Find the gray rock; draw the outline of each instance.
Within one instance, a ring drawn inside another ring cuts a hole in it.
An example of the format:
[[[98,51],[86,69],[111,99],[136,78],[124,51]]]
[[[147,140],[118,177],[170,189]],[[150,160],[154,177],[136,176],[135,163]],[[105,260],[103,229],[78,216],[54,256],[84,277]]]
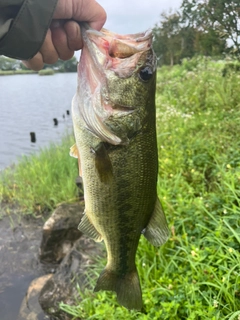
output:
[[[51,273],[50,275],[46,275],[36,279],[32,281],[29,287],[26,295],[21,305],[19,313],[17,320],[40,320],[51,319],[46,315],[44,314],[42,309],[38,301],[39,294],[41,290],[44,285],[52,276]]]
[[[40,292],[39,303],[44,311],[51,316],[51,319],[66,320],[66,314],[59,309],[59,303],[63,302],[69,305],[73,305],[76,304],[76,297],[79,301],[80,299],[79,293],[76,286],[80,287],[81,291],[88,286],[87,271],[90,265],[94,263],[96,256],[103,255],[103,245],[100,243],[95,243],[93,240],[87,239],[83,236],[77,241],[69,254],[63,259],[56,272],[46,283]]]
[[[42,239],[40,247],[40,251],[39,258],[42,263],[60,263],[61,261],[71,249],[75,241],[80,238],[82,234],[77,228],[80,221],[82,217],[84,206],[81,202],[80,204],[63,204],[58,207],[52,214],[50,218],[46,221],[43,227],[43,232]]]

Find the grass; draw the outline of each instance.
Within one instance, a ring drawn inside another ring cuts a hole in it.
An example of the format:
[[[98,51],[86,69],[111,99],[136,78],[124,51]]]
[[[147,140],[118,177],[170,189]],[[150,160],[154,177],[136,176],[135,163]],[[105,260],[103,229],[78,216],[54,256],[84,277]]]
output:
[[[49,69],[43,69],[39,71],[38,72],[39,75],[41,76],[50,75],[54,75],[55,73],[53,69],[47,68]]]
[[[19,69],[21,70],[11,70],[3,71],[5,70],[0,70],[0,76],[12,75],[23,74],[30,74],[37,73],[36,71],[30,70],[23,70]]]
[[[77,193],[75,181],[78,174],[77,163],[74,159],[69,156],[69,149],[74,142],[73,136],[66,136],[63,139],[61,144],[58,145],[52,144],[47,148],[42,149],[40,153],[29,156],[22,157],[14,168],[10,167],[4,170],[0,182],[0,201],[7,203],[16,203],[19,207],[22,213],[27,214],[33,214],[51,210],[56,207],[59,203],[64,202],[77,201]]]
[[[142,285],[143,297],[146,313],[129,311],[118,305],[114,294],[107,292],[94,293],[90,288],[81,293],[74,306],[61,304],[61,308],[76,319],[116,320],[130,319],[179,320],[183,319],[194,320],[240,320],[240,142],[239,138],[240,134],[240,74],[233,70],[228,71],[226,76],[221,75],[226,62],[197,58],[192,60],[186,60],[180,65],[172,68],[166,67],[159,69],[156,95],[159,160],[158,194],[162,201],[171,231],[171,236],[168,242],[160,248],[153,247],[143,237],[140,241],[136,261]],[[16,167],[14,172],[15,176],[8,178],[12,171],[6,172],[4,184],[0,184],[0,188],[4,186],[4,199],[10,201],[15,198],[20,202],[22,197],[26,208],[35,208],[37,203],[41,203],[41,207],[54,205],[58,202],[74,198],[75,190],[70,191],[77,173],[70,173],[76,169],[76,162],[68,156],[68,147],[72,144],[67,142],[67,146],[59,146],[59,152],[46,150],[44,155],[31,159],[24,159],[23,164]],[[100,259],[93,269],[89,268],[90,283],[93,289],[97,278],[107,261]],[[55,169],[55,162],[59,163],[60,169]],[[25,177],[20,177],[22,171],[26,171]],[[19,184],[23,185],[21,197]],[[28,198],[32,199],[31,204],[26,202]],[[29,176],[31,171],[35,172],[33,177]],[[24,182],[31,183],[29,187]]]
[[[117,305],[115,295],[105,292],[94,294],[89,289],[82,293],[82,301],[73,306],[61,305],[62,309],[79,319],[111,320],[116,319],[138,319],[171,320],[190,319],[195,320],[240,319],[240,141],[240,94],[239,90],[240,74],[231,71],[225,78],[222,73],[225,63],[220,61],[216,62],[206,59],[193,59],[173,68],[163,67],[158,71],[158,76],[156,100],[157,104],[157,118],[159,153],[159,168],[158,193],[163,203],[171,231],[171,238],[162,248],[154,248],[142,237],[136,259],[142,286],[146,314],[130,311]],[[93,289],[97,276],[106,263],[101,261],[91,278]]]

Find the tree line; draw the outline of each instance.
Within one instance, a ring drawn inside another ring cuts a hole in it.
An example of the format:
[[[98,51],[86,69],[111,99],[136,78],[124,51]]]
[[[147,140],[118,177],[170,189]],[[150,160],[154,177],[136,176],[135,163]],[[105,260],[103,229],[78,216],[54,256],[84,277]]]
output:
[[[153,46],[158,58],[159,66],[164,64],[171,65],[178,64],[184,58],[190,58],[197,54],[209,56],[222,56],[228,54],[235,55],[238,59],[240,56],[240,0],[183,0],[179,10],[167,13],[163,12],[160,16],[160,20],[155,26],[153,30],[154,36],[154,41]]]
[[[44,69],[52,69],[56,71],[57,72],[76,72],[77,70],[77,60],[75,56],[73,56],[70,60],[64,61],[59,59],[57,62],[51,65],[46,64],[44,65]],[[28,70],[27,69],[21,61],[10,58],[4,56],[0,56],[0,70],[5,71]]]

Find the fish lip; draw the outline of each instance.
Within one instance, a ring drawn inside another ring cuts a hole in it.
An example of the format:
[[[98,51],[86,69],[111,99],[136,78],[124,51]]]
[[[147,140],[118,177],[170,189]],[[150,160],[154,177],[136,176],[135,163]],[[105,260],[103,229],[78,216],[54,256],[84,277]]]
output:
[[[102,104],[102,105],[105,110],[111,112],[109,113],[119,112],[127,114],[131,113],[136,110],[136,107],[132,106],[123,105],[116,103],[115,103],[110,100],[105,98],[105,99],[102,98],[103,103]]]
[[[131,114],[136,111],[136,108],[127,106],[118,105],[114,105],[113,110],[112,108],[112,112],[116,115],[121,116],[123,116]]]
[[[132,111],[131,112],[135,110],[135,107],[130,106],[126,106],[118,104],[115,104],[112,106],[113,110],[116,110],[128,112]]]

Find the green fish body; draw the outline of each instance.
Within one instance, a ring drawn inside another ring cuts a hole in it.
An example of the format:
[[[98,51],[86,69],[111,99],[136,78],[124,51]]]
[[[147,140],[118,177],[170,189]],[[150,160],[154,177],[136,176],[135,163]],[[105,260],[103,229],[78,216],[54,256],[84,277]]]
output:
[[[135,257],[141,233],[155,246],[163,244],[168,239],[168,226],[161,205],[158,199],[156,189],[158,169],[158,159],[156,135],[155,112],[156,59],[151,46],[152,36],[150,32],[133,35],[121,36],[110,32],[104,29],[100,32],[90,29],[86,30],[82,28],[84,45],[79,66],[78,90],[73,100],[72,109],[76,147],[72,151],[79,160],[79,170],[83,180],[85,204],[85,214],[78,228],[96,241],[104,240],[107,251],[107,264],[96,284],[95,291],[102,290],[111,290],[117,293],[118,302],[127,308],[141,310],[142,306],[141,288],[135,262]]]

